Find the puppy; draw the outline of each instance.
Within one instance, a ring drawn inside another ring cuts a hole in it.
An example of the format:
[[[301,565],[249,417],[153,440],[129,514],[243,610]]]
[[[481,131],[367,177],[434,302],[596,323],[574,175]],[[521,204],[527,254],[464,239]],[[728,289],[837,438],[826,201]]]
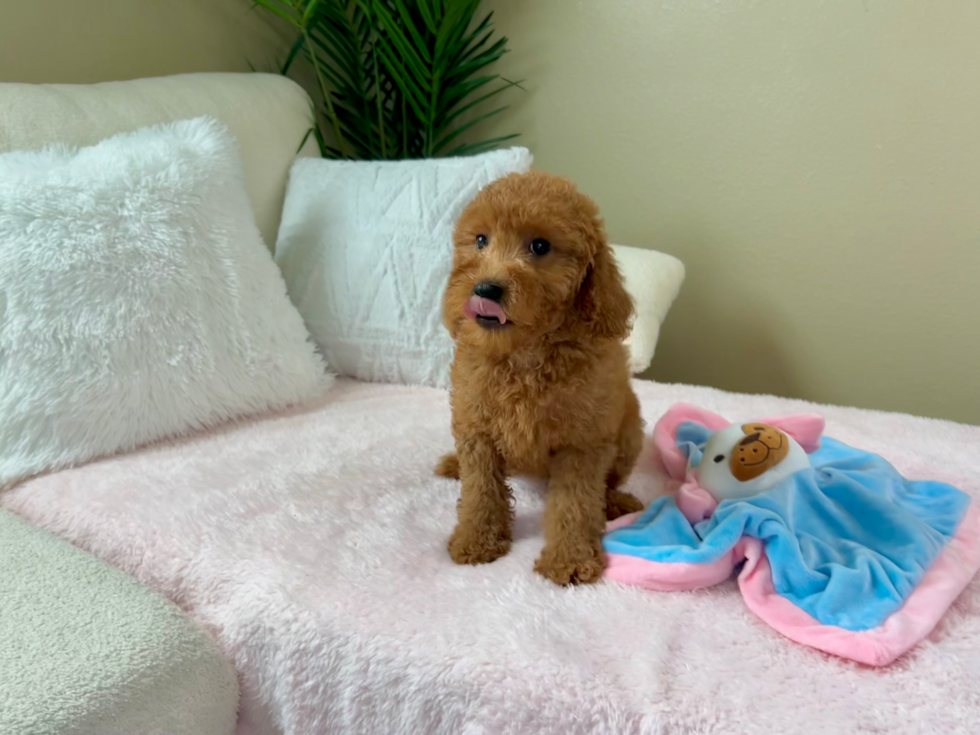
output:
[[[457,524],[447,545],[452,559],[459,564],[489,563],[508,552],[512,538],[512,497],[505,478],[516,473],[549,478],[544,524],[545,546],[534,567],[539,574],[560,585],[597,582],[605,568],[601,540],[606,521],[643,508],[636,498],[618,489],[631,472],[642,444],[643,428],[638,401],[630,386],[626,351],[622,343],[628,333],[633,306],[611,253],[597,206],[566,179],[539,172],[507,176],[485,188],[463,212],[454,231],[454,264],[444,303],[444,323],[456,343],[452,373],[452,426],[457,452],[441,459],[436,474],[462,479]]]

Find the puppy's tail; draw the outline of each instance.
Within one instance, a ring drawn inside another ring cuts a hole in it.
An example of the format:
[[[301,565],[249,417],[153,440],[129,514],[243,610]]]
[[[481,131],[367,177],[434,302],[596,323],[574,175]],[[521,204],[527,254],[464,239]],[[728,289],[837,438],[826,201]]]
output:
[[[436,466],[434,471],[437,476],[458,480],[460,477],[459,463],[457,455],[453,452],[442,457]]]

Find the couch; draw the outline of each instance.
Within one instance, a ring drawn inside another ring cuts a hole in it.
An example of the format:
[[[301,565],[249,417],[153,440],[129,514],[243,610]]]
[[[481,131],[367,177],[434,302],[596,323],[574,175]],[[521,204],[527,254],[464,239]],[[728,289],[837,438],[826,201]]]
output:
[[[430,474],[437,456],[451,447],[447,394],[436,389],[339,381],[327,394],[309,404],[26,481],[0,498],[0,650],[11,653],[0,661],[0,724],[23,732],[452,733],[955,732],[980,719],[975,683],[980,670],[980,584],[972,583],[925,645],[883,673],[844,662],[783,640],[744,610],[733,587],[660,595],[608,585],[564,591],[529,572],[541,542],[542,487],[531,481],[514,481],[518,515],[511,554],[486,568],[456,568],[445,553],[458,486]],[[266,244],[275,241],[289,166],[295,155],[317,155],[309,139],[310,101],[294,83],[274,76],[208,74],[77,87],[0,85],[0,152],[56,141],[89,144],[120,130],[209,113],[228,125],[242,149],[248,191]],[[979,496],[980,479],[963,448],[980,448],[980,428],[924,419],[637,380],[636,386],[648,423],[679,399],[733,416],[820,410],[834,436],[883,454],[904,472],[934,475]],[[667,255],[617,247],[639,313],[631,343],[634,368],[650,363],[660,317],[646,306]],[[647,502],[665,489],[648,446],[627,488]]]
[[[157,733],[222,733],[235,728],[239,687],[232,667],[209,637],[171,602],[144,585],[44,530],[33,528],[8,511],[0,510],[0,668],[0,732]],[[31,149],[51,143],[88,146],[116,133],[167,121],[210,115],[226,123],[240,147],[248,191],[262,237],[270,247],[275,244],[289,167],[295,157],[319,155],[309,131],[312,118],[309,98],[296,84],[278,76],[259,74],[197,74],[92,85],[48,85],[0,84],[0,152]],[[619,254],[635,292],[643,291],[659,273],[656,264],[680,265],[656,253],[620,247]],[[641,326],[631,338],[637,359],[645,366],[652,355],[661,318],[649,300],[638,299]]]
[[[56,733],[126,734],[133,733],[179,733],[213,735],[234,731],[238,701],[238,687],[234,669],[203,630],[171,602],[123,572],[43,530],[34,527],[5,510],[0,513],[0,732],[33,735]]]

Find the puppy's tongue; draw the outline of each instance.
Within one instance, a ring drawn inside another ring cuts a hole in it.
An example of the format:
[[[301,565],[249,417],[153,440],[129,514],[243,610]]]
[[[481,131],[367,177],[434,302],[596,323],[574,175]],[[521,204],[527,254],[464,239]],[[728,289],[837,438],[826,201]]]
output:
[[[499,303],[495,301],[477,296],[472,296],[464,307],[464,313],[469,319],[474,319],[478,316],[497,319],[501,324],[505,324],[507,320],[503,307]]]

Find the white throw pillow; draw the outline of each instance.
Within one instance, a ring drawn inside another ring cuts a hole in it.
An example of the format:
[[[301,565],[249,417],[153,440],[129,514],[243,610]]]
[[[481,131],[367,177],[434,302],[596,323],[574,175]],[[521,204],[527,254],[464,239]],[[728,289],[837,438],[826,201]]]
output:
[[[511,148],[471,157],[385,162],[359,162],[299,159],[292,166],[275,255],[282,270],[291,296],[332,369],[362,380],[447,387],[454,345],[441,321],[441,302],[452,265],[452,232],[459,214],[480,189],[508,173],[529,171],[533,156],[524,148]]]
[[[633,296],[635,309],[631,333],[625,342],[630,352],[630,370],[636,375],[648,369],[654,356],[661,326],[678,294],[685,278],[685,267],[681,261],[670,255],[656,251],[613,244],[612,248],[622,274],[626,290]]]
[[[41,471],[56,469],[226,421],[236,416],[276,409],[313,396],[329,381],[299,316],[288,300],[284,283],[257,230],[244,185],[240,159],[230,133],[214,119],[199,118],[112,137],[90,148],[72,149],[63,146],[0,155],[0,488]]]

